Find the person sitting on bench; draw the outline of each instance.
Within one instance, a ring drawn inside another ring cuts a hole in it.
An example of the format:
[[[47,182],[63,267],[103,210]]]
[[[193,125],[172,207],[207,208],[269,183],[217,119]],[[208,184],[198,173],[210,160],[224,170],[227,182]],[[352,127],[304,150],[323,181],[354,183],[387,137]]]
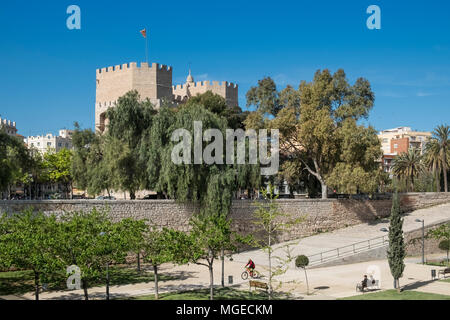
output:
[[[364,275],[364,278],[361,283],[361,291],[364,291],[365,288],[367,288],[368,280],[367,275]]]

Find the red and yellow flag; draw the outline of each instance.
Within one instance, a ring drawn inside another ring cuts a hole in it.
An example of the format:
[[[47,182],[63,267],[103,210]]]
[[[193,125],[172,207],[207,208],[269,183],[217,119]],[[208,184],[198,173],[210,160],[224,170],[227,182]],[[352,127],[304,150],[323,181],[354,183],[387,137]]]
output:
[[[147,34],[146,29],[141,30],[140,32],[145,39],[147,36]]]

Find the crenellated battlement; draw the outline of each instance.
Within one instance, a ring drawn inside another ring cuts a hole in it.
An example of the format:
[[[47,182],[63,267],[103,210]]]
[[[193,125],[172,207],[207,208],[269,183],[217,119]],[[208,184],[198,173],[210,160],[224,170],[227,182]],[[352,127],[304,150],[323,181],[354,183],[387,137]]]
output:
[[[0,117],[0,124],[13,128],[17,127],[16,126],[16,122],[9,120]]]
[[[150,67],[149,63],[143,62],[139,65],[135,62],[131,62],[125,64],[101,68],[96,70],[97,75],[114,72],[126,72],[132,70],[140,69],[141,70],[146,70],[151,69],[164,72],[172,72],[172,67],[167,65],[156,63],[152,63]]]
[[[224,88],[234,88],[232,89],[239,88],[237,84],[225,81],[220,82],[218,81],[212,81],[207,80],[203,81],[199,81],[194,83],[189,84],[189,88],[199,88],[206,87],[211,88],[209,87]],[[187,88],[188,84],[179,84],[172,86],[172,87],[174,91],[180,90],[184,90]]]

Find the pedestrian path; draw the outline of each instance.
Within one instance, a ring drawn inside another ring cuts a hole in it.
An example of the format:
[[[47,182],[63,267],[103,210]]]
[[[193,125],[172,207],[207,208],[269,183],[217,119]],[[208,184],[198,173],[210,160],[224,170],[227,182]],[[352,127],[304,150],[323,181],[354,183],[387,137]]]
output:
[[[319,234],[294,241],[286,242],[276,245],[274,255],[286,258],[287,256],[285,249],[286,244],[291,243],[291,256],[301,255],[312,256],[331,250],[347,246],[351,246],[356,243],[363,242],[368,240],[387,236],[386,232],[381,231],[382,228],[388,229],[390,221],[386,218],[375,222],[361,224],[337,230],[332,232]],[[420,229],[422,228],[422,224],[415,221],[416,219],[425,220],[425,227],[450,220],[450,203],[449,203],[428,208],[416,210],[405,215],[404,220],[403,229],[405,233]],[[233,260],[244,263],[250,258],[258,265],[268,266],[268,261],[267,254],[261,250],[251,250],[234,255]]]

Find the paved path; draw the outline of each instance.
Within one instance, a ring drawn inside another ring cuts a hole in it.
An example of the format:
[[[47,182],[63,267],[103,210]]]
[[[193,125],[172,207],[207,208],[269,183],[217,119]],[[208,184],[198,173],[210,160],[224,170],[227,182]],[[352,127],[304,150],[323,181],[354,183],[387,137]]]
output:
[[[387,218],[374,222],[361,224],[327,233],[320,234],[301,239],[297,241],[291,241],[298,244],[292,245],[292,250],[291,255],[296,256],[302,254],[309,256],[326,251],[353,244],[361,241],[365,241],[386,235],[388,233],[380,231],[380,228],[389,228],[389,221]],[[425,226],[441,222],[450,221],[450,203],[449,203],[428,208],[416,210],[405,215],[403,228],[404,232],[410,232],[421,228],[421,224],[414,221],[417,219],[425,219]],[[250,257],[258,265],[268,266],[267,255],[260,250],[251,250],[233,256],[234,260],[242,263],[247,262]],[[285,250],[279,248],[285,246],[289,241],[276,246],[275,255],[286,257]]]

